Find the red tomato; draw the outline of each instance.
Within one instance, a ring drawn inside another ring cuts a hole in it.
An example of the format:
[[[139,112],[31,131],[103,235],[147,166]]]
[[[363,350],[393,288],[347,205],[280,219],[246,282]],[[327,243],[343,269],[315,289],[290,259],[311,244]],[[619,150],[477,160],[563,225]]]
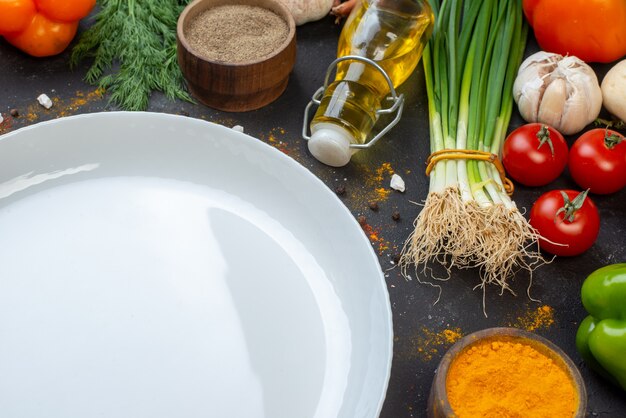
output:
[[[35,3],[31,0],[0,0],[0,34],[5,34],[13,32],[18,32],[24,30],[31,21],[36,12]]]
[[[626,140],[622,135],[612,130],[597,128],[586,132],[577,139],[571,149],[569,157],[569,169],[573,179],[581,188],[588,189],[593,193],[600,194],[607,194],[616,192],[626,186]]]
[[[563,171],[568,161],[568,148],[565,139],[558,131],[551,127],[540,123],[531,123],[519,127],[510,133],[504,142],[502,154],[502,162],[508,174],[516,181],[527,186],[543,186],[555,180]]]
[[[72,22],[77,21],[87,16],[96,4],[96,0],[35,0],[35,2],[39,11],[51,19],[64,22]]]
[[[587,195],[587,192],[579,192],[572,190],[554,190],[543,194],[533,205],[530,212],[530,223],[544,239],[539,240],[540,247],[545,251],[558,256],[573,256],[578,255],[589,249],[595,241],[599,232],[600,222],[598,211],[595,205]]]
[[[25,52],[35,57],[42,57],[56,55],[63,51],[69,44],[75,36],[79,22],[66,23],[53,21],[49,19],[43,14],[37,13],[24,31],[15,34],[5,35],[5,40]]]

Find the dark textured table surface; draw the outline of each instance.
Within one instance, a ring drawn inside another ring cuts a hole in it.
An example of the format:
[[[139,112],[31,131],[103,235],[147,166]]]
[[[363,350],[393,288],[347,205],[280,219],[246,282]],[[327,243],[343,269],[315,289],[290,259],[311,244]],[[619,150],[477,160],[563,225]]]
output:
[[[394,357],[388,391],[381,416],[391,418],[424,416],[433,374],[439,361],[454,340],[473,331],[496,326],[514,326],[536,332],[560,346],[579,366],[588,390],[588,408],[590,416],[626,417],[626,394],[605,382],[583,364],[575,348],[575,334],[579,323],[586,315],[580,301],[580,286],[586,276],[603,265],[626,261],[626,189],[611,196],[593,196],[601,215],[601,230],[596,244],[582,256],[571,258],[560,258],[535,270],[531,295],[536,301],[530,300],[526,293],[529,277],[520,273],[512,283],[517,296],[507,293],[500,295],[497,288],[487,289],[485,318],[482,307],[482,291],[472,289],[480,281],[476,271],[455,271],[451,279],[443,284],[440,301],[435,304],[439,290],[414,280],[406,280],[394,266],[394,261],[413,227],[413,221],[421,208],[414,203],[424,200],[429,189],[424,170],[429,148],[427,105],[422,73],[420,67],[399,90],[407,99],[404,114],[399,124],[372,149],[358,153],[347,167],[335,169],[320,164],[308,153],[305,141],[301,139],[303,110],[315,90],[322,84],[327,65],[335,58],[335,50],[340,29],[330,17],[297,29],[297,61],[285,93],[275,102],[257,111],[242,113],[222,113],[197,104],[173,102],[158,94],[151,98],[148,111],[182,114],[230,126],[242,125],[247,133],[274,146],[293,158],[320,178],[332,191],[343,185],[345,192],[340,198],[356,217],[365,216],[364,231],[377,253],[387,281],[394,321]],[[82,80],[88,64],[71,71],[67,64],[69,53],[46,59],[31,59],[0,40],[0,110],[5,120],[0,126],[0,134],[42,121],[82,113],[118,110]],[[577,188],[566,171],[555,183],[543,188],[517,188],[513,199],[522,210],[528,211],[533,201],[550,188]],[[392,172],[398,173],[406,181],[406,193],[390,190],[389,182]],[[44,92],[54,100],[54,106],[48,111],[37,104],[36,97]],[[515,111],[509,129],[524,123]],[[601,78],[609,66],[594,66]],[[530,38],[527,55],[538,48]],[[20,117],[10,117],[9,110],[15,108],[20,112]],[[378,210],[371,210],[370,201],[377,201]],[[394,211],[400,212],[400,220],[391,218]]]

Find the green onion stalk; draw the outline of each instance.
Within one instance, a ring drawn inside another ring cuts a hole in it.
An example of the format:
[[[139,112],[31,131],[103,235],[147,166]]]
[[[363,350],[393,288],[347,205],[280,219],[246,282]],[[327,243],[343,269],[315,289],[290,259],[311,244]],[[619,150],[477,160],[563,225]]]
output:
[[[431,0],[435,18],[433,34],[423,53],[423,62],[428,100],[431,152],[446,150],[474,150],[500,155],[513,109],[512,87],[524,53],[528,28],[524,21],[521,0]],[[475,287],[483,289],[483,307],[486,284],[494,284],[513,293],[509,285],[510,278],[520,269],[532,270],[544,261],[539,251],[537,234],[520,212],[506,191],[498,170],[492,162],[469,159],[445,159],[435,163],[430,175],[430,189],[422,210],[415,221],[415,228],[403,248],[401,263],[405,275],[410,264],[426,273],[429,263],[438,262],[447,269],[449,278],[452,267],[480,269],[481,282]]]

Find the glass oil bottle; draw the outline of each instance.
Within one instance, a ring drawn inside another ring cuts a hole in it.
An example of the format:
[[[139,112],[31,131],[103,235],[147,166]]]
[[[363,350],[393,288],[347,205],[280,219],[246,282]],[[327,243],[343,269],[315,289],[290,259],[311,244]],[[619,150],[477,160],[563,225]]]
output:
[[[329,67],[324,86],[317,91],[305,111],[303,135],[308,141],[308,147],[313,156],[325,164],[338,167],[347,164],[354,153],[360,149],[370,147],[399,120],[403,105],[403,95],[397,96],[395,89],[412,74],[432,33],[433,21],[433,12],[427,0],[361,0],[349,16],[339,38],[337,58]],[[396,113],[395,119],[374,138],[367,140],[379,116],[386,113]],[[318,108],[310,124],[311,137],[307,135],[307,129],[309,110],[314,103]],[[336,66],[336,77],[329,85],[329,78]],[[386,109],[382,105],[390,100],[393,104]]]

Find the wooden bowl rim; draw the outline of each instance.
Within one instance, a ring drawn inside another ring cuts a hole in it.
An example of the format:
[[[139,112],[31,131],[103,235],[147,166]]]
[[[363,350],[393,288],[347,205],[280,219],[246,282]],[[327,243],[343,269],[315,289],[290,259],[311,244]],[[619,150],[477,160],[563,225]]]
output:
[[[244,67],[259,64],[268,61],[284,52],[295,39],[296,27],[294,18],[288,8],[279,0],[265,0],[276,5],[277,8],[281,9],[286,17],[289,30],[285,41],[273,53],[258,60],[238,62],[234,63],[232,62],[216,61],[208,59],[197,54],[195,50],[191,48],[184,34],[183,25],[190,11],[200,4],[211,0],[195,0],[188,4],[180,15],[177,22],[177,38],[184,49],[199,60],[218,66],[229,67]],[[239,1],[235,0],[227,5],[248,5]],[[255,6],[259,8],[264,6]],[[279,17],[284,18],[284,16]]]

